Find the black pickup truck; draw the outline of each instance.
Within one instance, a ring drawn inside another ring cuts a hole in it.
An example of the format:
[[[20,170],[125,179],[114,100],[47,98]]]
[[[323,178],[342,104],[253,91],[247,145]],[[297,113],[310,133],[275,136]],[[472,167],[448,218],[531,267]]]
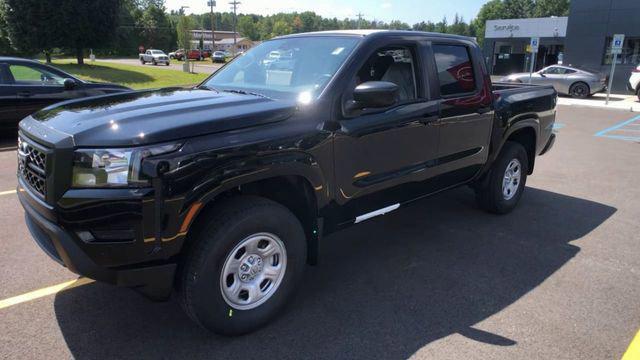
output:
[[[481,208],[501,215],[516,207],[537,157],[552,148],[557,95],[553,87],[491,83],[478,45],[469,38],[429,33],[393,31],[346,31],[299,34],[269,40],[233,60],[195,88],[140,91],[74,100],[51,106],[21,121],[19,136],[18,196],[26,212],[26,223],[39,246],[56,261],[80,275],[136,289],[154,299],[166,299],[174,289],[189,316],[206,328],[222,334],[242,334],[267,323],[284,306],[302,275],[305,264],[315,264],[322,237],[338,230],[390,212],[436,192],[463,185],[474,187]]]

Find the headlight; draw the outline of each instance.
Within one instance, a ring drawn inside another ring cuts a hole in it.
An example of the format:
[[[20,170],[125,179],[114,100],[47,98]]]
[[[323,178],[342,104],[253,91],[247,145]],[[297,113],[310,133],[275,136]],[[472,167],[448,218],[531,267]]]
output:
[[[149,180],[144,178],[141,172],[141,166],[143,159],[152,156],[166,153],[177,150],[181,144],[169,144],[164,145],[134,148],[112,149],[83,149],[77,150],[74,154],[73,177],[72,186],[77,188],[96,187],[143,187],[149,185]]]

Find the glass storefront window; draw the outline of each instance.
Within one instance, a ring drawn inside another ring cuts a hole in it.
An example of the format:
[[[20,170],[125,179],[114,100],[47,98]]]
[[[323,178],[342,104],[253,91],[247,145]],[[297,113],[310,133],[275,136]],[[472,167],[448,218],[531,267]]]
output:
[[[633,65],[635,66],[640,64],[640,37],[630,37],[625,39],[623,46],[622,54],[618,55],[618,58],[616,64],[622,64]],[[611,49],[612,37],[607,37],[605,41],[606,41],[605,50],[603,61],[603,65],[610,65],[612,61]]]

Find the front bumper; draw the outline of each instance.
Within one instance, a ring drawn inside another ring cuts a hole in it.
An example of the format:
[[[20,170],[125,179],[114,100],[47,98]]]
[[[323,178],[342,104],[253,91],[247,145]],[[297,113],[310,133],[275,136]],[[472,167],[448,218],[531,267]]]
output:
[[[132,287],[151,298],[159,300],[166,299],[171,292],[176,267],[175,263],[152,264],[116,267],[111,268],[97,264],[78,244],[72,233],[66,230],[54,221],[55,216],[46,211],[46,205],[32,195],[29,190],[18,186],[18,197],[25,210],[25,221],[36,243],[55,261],[66,267],[74,273],[90,278],[120,286]]]

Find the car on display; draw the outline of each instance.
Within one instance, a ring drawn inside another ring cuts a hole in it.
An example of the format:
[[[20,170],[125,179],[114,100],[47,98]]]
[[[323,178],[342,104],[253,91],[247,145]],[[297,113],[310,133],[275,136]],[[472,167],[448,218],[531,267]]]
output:
[[[168,55],[170,59],[177,59],[181,58],[183,53],[184,53],[184,49],[179,49],[169,53]]]
[[[7,57],[0,57],[0,129],[16,129],[20,120],[30,114],[55,103],[78,98],[130,91],[131,89],[120,85],[105,83],[90,82],[81,80],[52,66],[46,65],[36,61],[19,58]]]
[[[152,63],[153,65],[164,64],[169,67],[170,63],[170,59],[162,50],[158,50],[150,49],[143,54],[139,54],[139,60],[143,65],[147,63]]]
[[[638,65],[632,72],[630,76],[629,80],[627,84],[628,89],[637,95],[639,101],[640,99],[640,65]]]
[[[566,95],[576,98],[585,98],[607,89],[607,78],[605,75],[583,69],[559,65],[551,65],[531,74],[531,84],[546,84],[553,85],[556,90],[559,94]],[[506,82],[528,83],[530,78],[530,73],[516,73],[504,77],[499,81]]]
[[[227,57],[225,53],[221,51],[215,51],[212,55],[212,61],[216,63],[223,63],[225,62]]]
[[[491,82],[478,44],[468,37],[421,32],[362,30],[295,34],[266,41],[226,65],[196,87],[138,91],[63,103],[28,116],[19,125],[18,193],[32,237],[50,257],[73,272],[109,283],[133,288],[156,300],[166,299],[176,291],[187,314],[197,323],[215,332],[230,335],[244,334],[268,323],[285,306],[302,277],[305,264],[316,264],[323,236],[404,207],[424,197],[466,184],[472,187],[483,210],[503,215],[513,210],[521,199],[528,175],[533,173],[536,157],[549,151],[556,139],[552,131],[556,113],[557,92],[552,86]],[[274,71],[264,63],[266,59],[286,61]]]
[[[187,52],[187,56],[189,60],[197,60],[201,61],[207,58],[211,57],[211,52],[207,50],[192,49]],[[184,60],[184,53],[180,56],[179,60]]]

